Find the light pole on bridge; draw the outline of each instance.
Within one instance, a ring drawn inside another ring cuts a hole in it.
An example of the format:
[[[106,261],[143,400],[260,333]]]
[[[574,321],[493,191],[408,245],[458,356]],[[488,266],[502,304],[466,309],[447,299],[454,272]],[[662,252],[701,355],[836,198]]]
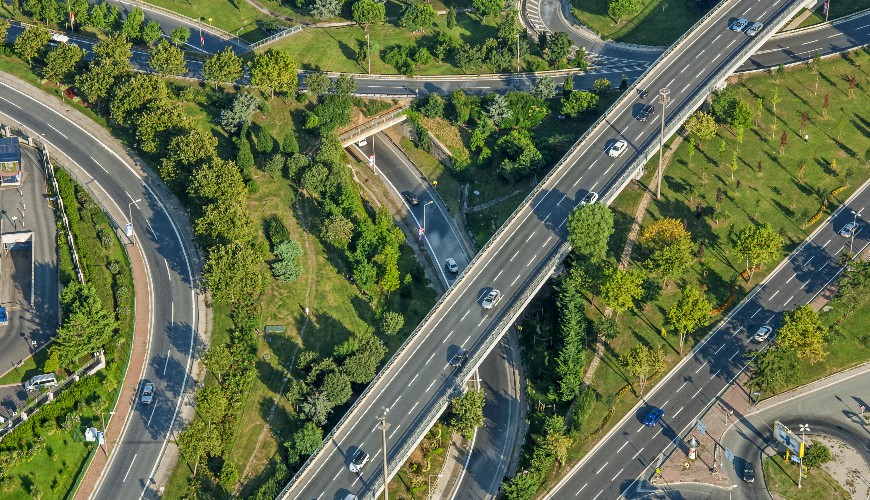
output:
[[[659,102],[661,105],[661,119],[660,142],[659,159],[657,177],[657,199],[661,199],[662,166],[663,156],[664,133],[665,109],[670,100],[669,95],[670,91],[667,87],[659,89]]]

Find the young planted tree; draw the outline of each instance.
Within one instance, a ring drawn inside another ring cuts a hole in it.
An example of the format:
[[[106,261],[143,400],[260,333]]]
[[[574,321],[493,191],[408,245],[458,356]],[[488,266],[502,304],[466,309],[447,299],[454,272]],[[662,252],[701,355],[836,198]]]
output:
[[[734,244],[734,249],[738,254],[746,259],[746,273],[748,273],[747,282],[752,276],[756,267],[773,260],[779,256],[783,243],[783,237],[773,229],[768,222],[760,225],[751,225],[746,227],[737,234]]]
[[[239,79],[242,74],[242,64],[241,60],[233,51],[230,47],[226,47],[206,60],[203,67],[203,73],[206,79],[211,80],[214,84],[216,90],[218,83],[230,83]]]
[[[682,221],[671,218],[662,218],[645,229],[641,235],[641,241],[650,251],[650,256],[646,263],[651,271],[662,278],[662,284],[665,285],[669,279],[673,280],[683,275],[693,261],[691,235],[686,229]]]
[[[827,118],[828,114],[829,104],[829,94],[825,94],[825,95],[823,99],[822,114],[823,118]]]
[[[306,91],[316,97],[320,97],[328,91],[331,84],[331,81],[327,75],[321,72],[307,74],[304,81]]]
[[[763,125],[763,98],[759,97],[755,99],[756,101],[755,124],[756,128]]]
[[[162,38],[163,34],[162,30],[157,22],[153,21],[149,21],[142,30],[141,36],[141,40],[149,46],[153,45]]]
[[[701,111],[697,111],[691,115],[684,125],[685,129],[690,133],[695,135],[701,140],[706,140],[714,138],[718,130],[718,126],[714,118],[711,114]]]
[[[783,155],[788,144],[788,137],[787,130],[783,130],[783,131],[780,138],[780,144],[779,155]]]
[[[712,310],[712,305],[703,292],[690,286],[683,289],[681,298],[668,312],[668,320],[672,324],[679,335],[679,339],[680,355],[682,356],[683,348],[686,336],[709,324]]]
[[[642,397],[647,380],[652,377],[659,371],[665,368],[664,358],[664,354],[661,348],[653,349],[644,344],[639,344],[630,349],[628,353],[620,356],[620,361],[624,366],[629,375],[637,379],[639,388],[639,396]]]
[[[179,26],[171,31],[170,35],[170,39],[174,45],[179,46],[188,42],[190,37],[190,32],[188,28],[184,26]]]
[[[821,360],[826,356],[825,348],[828,330],[822,323],[818,313],[808,304],[785,313],[782,325],[779,330],[777,341],[781,347],[793,350],[801,358],[812,364]]]

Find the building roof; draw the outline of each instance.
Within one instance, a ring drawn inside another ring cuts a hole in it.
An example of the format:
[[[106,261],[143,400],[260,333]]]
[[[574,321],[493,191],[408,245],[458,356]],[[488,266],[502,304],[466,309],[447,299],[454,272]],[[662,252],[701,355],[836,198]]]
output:
[[[20,162],[20,149],[18,137],[4,137],[0,139],[0,162]]]

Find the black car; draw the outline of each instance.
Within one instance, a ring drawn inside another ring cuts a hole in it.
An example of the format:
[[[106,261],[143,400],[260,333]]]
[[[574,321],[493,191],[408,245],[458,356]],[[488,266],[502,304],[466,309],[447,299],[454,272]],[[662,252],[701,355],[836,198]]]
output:
[[[647,105],[643,107],[638,115],[638,120],[644,122],[648,120],[650,116],[654,114],[655,109],[653,105]]]
[[[452,366],[458,368],[462,366],[467,358],[468,354],[466,350],[460,347],[459,349],[452,357],[449,363]]]
[[[752,483],[755,479],[755,475],[754,466],[751,462],[745,462],[742,479],[746,482]]]
[[[412,192],[406,192],[404,196],[405,198],[411,205],[415,206],[419,204],[419,200],[416,194]]]

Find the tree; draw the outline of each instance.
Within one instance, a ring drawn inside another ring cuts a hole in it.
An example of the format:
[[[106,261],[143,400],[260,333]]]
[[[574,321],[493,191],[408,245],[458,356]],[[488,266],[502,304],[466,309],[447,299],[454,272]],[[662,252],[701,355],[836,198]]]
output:
[[[746,354],[751,357],[750,363],[751,371],[747,386],[752,390],[770,395],[776,393],[787,386],[791,377],[791,373],[798,367],[799,363],[798,357],[793,350],[781,347],[771,347],[760,352],[751,351]]]
[[[785,149],[788,143],[788,135],[786,130],[783,130],[780,140],[780,147],[779,154],[782,155],[785,153]]]
[[[311,13],[314,18],[325,19],[332,17],[337,17],[341,12],[343,4],[342,0],[314,0],[311,6]]]
[[[45,58],[45,66],[43,69],[44,76],[48,79],[59,83],[66,80],[69,75],[86,53],[84,49],[72,44],[61,43],[47,54]]]
[[[661,347],[653,349],[644,344],[638,344],[629,350],[627,354],[620,356],[620,360],[628,373],[630,375],[638,380],[639,390],[639,396],[642,397],[647,380],[665,367],[664,358],[664,354]]]
[[[74,282],[63,289],[60,298],[63,320],[61,326],[57,330],[57,335],[53,347],[62,365],[68,366],[83,355],[99,351],[108,343],[117,327],[117,323],[113,317],[103,306],[96,289],[93,285]]]
[[[274,148],[274,140],[271,134],[268,129],[261,126],[256,136],[256,148],[258,152],[263,153],[271,153]]]
[[[348,401],[352,395],[351,383],[348,377],[344,374],[338,371],[333,371],[325,375],[322,382],[321,387],[322,392],[333,405],[338,406]]]
[[[772,106],[774,115],[774,126],[776,123],[777,117],[776,106],[782,99],[779,94],[778,87],[774,87],[772,96],[771,101]]]
[[[496,124],[511,117],[511,110],[506,98],[503,94],[494,94],[484,113],[486,116],[492,123]]]
[[[49,0],[24,0],[21,10],[32,18],[42,22],[47,25],[57,24],[60,20],[59,3]]]
[[[106,38],[95,45],[93,50],[97,60],[101,64],[108,64],[113,70],[112,77],[117,76],[125,72],[129,71],[132,54],[131,48],[132,44],[123,33],[113,33]]]
[[[775,71],[776,79],[776,84],[779,84],[780,82],[781,77],[785,75],[785,69],[783,64],[779,64],[776,69]]]
[[[423,32],[434,24],[437,15],[435,10],[430,4],[418,3],[409,3],[404,10],[401,19],[401,25],[413,32],[419,31]]]
[[[749,105],[744,100],[736,100],[730,116],[730,123],[732,127],[738,130],[743,130],[752,126],[753,112]]]
[[[362,26],[367,31],[370,24],[383,22],[385,18],[385,4],[374,0],[358,0],[352,7],[352,12],[353,20]]]
[[[292,465],[309,456],[319,450],[322,445],[323,437],[323,430],[313,422],[306,422],[305,425],[294,433],[292,440],[285,442],[285,447],[288,452],[288,463]]]
[[[76,87],[87,101],[93,105],[98,105],[103,98],[107,96],[110,90],[115,83],[116,73],[112,65],[108,63],[103,62],[96,64],[91,64],[88,71],[78,74],[76,78]]]
[[[691,286],[687,286],[682,291],[682,297],[668,312],[668,320],[674,327],[679,335],[680,355],[682,355],[685,337],[700,328],[709,324],[712,310],[712,305],[703,292]]]
[[[377,367],[388,350],[379,339],[371,333],[366,334],[360,334],[355,337],[357,346],[356,350],[344,360],[340,368],[342,372],[348,376],[352,382],[361,383],[367,383],[373,379],[376,373]]]
[[[586,326],[586,321],[584,313],[585,299],[581,292],[579,284],[569,276],[560,280],[558,287],[557,304],[560,316],[559,321],[561,340],[561,346],[556,359],[556,372],[559,376],[559,396],[562,401],[569,401],[576,397],[582,384],[585,363],[584,356],[584,346]]]
[[[832,458],[830,451],[824,444],[816,440],[812,440],[812,445],[805,449],[805,453],[800,462],[807,467],[818,467],[830,461]]]
[[[250,124],[253,114],[259,109],[261,102],[257,97],[252,94],[245,92],[241,92],[236,95],[230,108],[222,110],[220,116],[220,121],[221,125],[228,133],[233,134]]]
[[[640,0],[610,0],[608,6],[608,15],[619,24],[623,18],[630,17],[638,13],[642,10],[644,3]]]
[[[142,31],[141,36],[142,41],[148,45],[152,45],[154,44],[163,37],[163,32],[158,23],[154,21],[149,21],[145,26]]]
[[[352,238],[354,233],[354,226],[352,222],[344,216],[340,214],[333,214],[323,224],[321,228],[321,236],[328,242],[337,248],[346,250]]]
[[[228,401],[222,389],[216,386],[206,386],[198,389],[195,394],[196,408],[196,412],[198,416],[210,424],[220,422],[225,418],[228,406]]]
[[[518,38],[523,32],[523,28],[519,20],[519,14],[516,10],[512,10],[499,21],[497,29],[497,38],[501,45],[505,47],[513,47],[515,49]]]
[[[568,239],[575,252],[593,260],[601,260],[605,258],[607,250],[607,245],[609,238],[614,232],[614,217],[610,207],[600,203],[579,206],[572,212],[568,219]]]
[[[280,242],[275,248],[274,253],[276,260],[271,266],[273,275],[276,279],[285,282],[290,282],[300,277],[302,273],[302,265],[299,258],[303,253],[297,242],[290,240]]]
[[[222,383],[224,377],[229,371],[233,363],[233,359],[229,350],[226,346],[222,344],[210,346],[203,354],[202,358],[208,371],[217,378],[218,382]]]
[[[270,97],[274,97],[275,92],[286,94],[294,93],[298,85],[298,79],[295,62],[286,52],[270,49],[265,52],[256,54],[250,71],[252,84],[269,90]]]
[[[304,83],[307,91],[314,96],[318,97],[326,93],[330,87],[331,81],[328,76],[321,72],[317,72],[313,73],[308,73],[305,78]]]
[[[241,242],[231,242],[211,249],[203,271],[203,283],[210,292],[214,301],[223,304],[236,304],[248,300],[256,299],[265,287],[265,281],[260,270],[262,260],[257,253],[251,246]]]
[[[533,96],[539,99],[544,100],[553,99],[556,95],[556,84],[554,78],[547,76],[543,76],[535,81],[530,92]]]
[[[245,137],[240,137],[236,142],[238,150],[237,152],[236,163],[244,179],[249,179],[251,176],[251,171],[254,165],[254,159],[249,140]]]
[[[464,438],[469,440],[473,438],[475,429],[483,425],[483,411],[485,400],[483,390],[468,390],[462,396],[455,398],[451,401],[450,417],[448,423],[455,431],[460,433]]]
[[[783,322],[780,328],[777,341],[782,347],[793,350],[797,355],[812,364],[821,360],[826,356],[825,347],[827,336],[827,327],[823,326],[817,312],[809,305],[804,305],[784,314]]]
[[[265,172],[273,178],[280,176],[285,164],[285,157],[281,152],[273,154],[266,163],[264,169]]]
[[[216,90],[218,83],[227,83],[236,81],[242,76],[242,64],[241,60],[233,51],[229,46],[225,48],[207,59],[203,66],[203,75],[207,80],[211,80],[214,84]]]
[[[398,333],[404,325],[404,317],[401,313],[393,311],[386,311],[382,316],[380,323],[380,328],[381,332],[387,335],[394,335]]]
[[[654,274],[661,275],[664,284],[667,279],[675,279],[682,275],[688,267],[693,262],[691,234],[687,231],[683,222],[672,218],[662,218],[644,229],[641,235],[641,239],[645,246],[652,250],[648,263]]]
[[[551,65],[556,65],[565,60],[569,54],[572,43],[566,32],[556,32],[547,37],[544,53],[546,58]]]
[[[715,137],[718,130],[718,126],[714,118],[711,114],[701,111],[697,111],[691,115],[684,125],[685,129],[690,133],[695,135],[702,140],[707,140]]]
[[[136,41],[140,39],[142,30],[142,25],[144,21],[144,13],[140,7],[134,7],[134,9],[127,14],[122,26],[121,33],[127,37],[130,41]]]
[[[430,118],[439,118],[443,116],[445,103],[444,99],[438,93],[430,93],[425,104],[420,110],[423,115]]]
[[[738,234],[734,243],[734,249],[738,254],[746,259],[746,271],[750,280],[756,267],[772,260],[778,257],[781,251],[783,243],[783,238],[771,227],[769,223],[765,223],[761,225],[754,225],[748,226],[742,230]]]
[[[164,39],[152,50],[149,64],[151,68],[159,73],[171,75],[180,75],[187,72],[187,66],[185,61],[183,52],[176,46],[172,45]]]
[[[858,259],[850,263],[843,272],[838,281],[838,287],[836,296],[845,309],[844,316],[848,316],[852,312],[863,302],[870,293],[870,261],[867,261]]]
[[[472,6],[482,18],[482,23],[486,23],[486,18],[491,15],[494,16],[500,12],[504,4],[503,0],[472,0]]]
[[[37,56],[41,52],[48,42],[50,38],[50,33],[45,27],[37,25],[26,28],[15,40],[13,46],[14,51],[21,57],[26,60],[30,67],[33,58]]]
[[[356,91],[357,87],[355,79],[353,75],[343,73],[336,79],[333,86],[336,97],[337,96],[341,99],[346,100]]]
[[[636,301],[640,300],[644,293],[643,284],[645,279],[642,273],[635,271],[625,271],[617,267],[609,267],[605,272],[599,291],[599,295],[603,303],[615,312],[617,318],[620,313],[634,308]]]
[[[567,97],[563,97],[561,101],[561,113],[568,116],[575,118],[579,116],[586,111],[597,108],[599,103],[599,96],[595,93],[584,91],[578,91],[570,93]]]
[[[170,38],[173,44],[177,46],[185,44],[189,41],[190,36],[190,32],[188,28],[184,26],[179,26],[171,31]],[[227,50],[230,47],[226,47]]]
[[[597,94],[599,94],[610,89],[612,85],[610,81],[606,78],[598,78],[593,83],[593,91]]]
[[[193,461],[194,465],[193,475],[196,477],[198,466],[203,457],[210,455],[214,456],[220,454],[222,443],[219,427],[210,425],[204,420],[195,419],[187,428],[178,435],[176,442],[182,455],[188,459]]]
[[[6,46],[6,43],[8,31],[11,26],[11,22],[7,19],[3,18],[4,19],[0,19],[0,46]]]
[[[446,25],[448,29],[452,30],[456,26],[457,22],[457,12],[454,7],[450,7],[447,12],[446,19]]]

